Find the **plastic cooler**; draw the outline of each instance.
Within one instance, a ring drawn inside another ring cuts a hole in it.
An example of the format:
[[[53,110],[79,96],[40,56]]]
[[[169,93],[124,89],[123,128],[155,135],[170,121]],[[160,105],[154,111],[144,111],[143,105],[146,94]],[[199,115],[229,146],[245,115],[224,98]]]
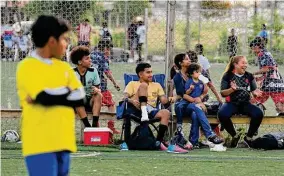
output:
[[[103,128],[85,128],[84,131],[84,144],[87,145],[105,145],[112,144],[113,138],[113,131],[110,129],[105,127]]]

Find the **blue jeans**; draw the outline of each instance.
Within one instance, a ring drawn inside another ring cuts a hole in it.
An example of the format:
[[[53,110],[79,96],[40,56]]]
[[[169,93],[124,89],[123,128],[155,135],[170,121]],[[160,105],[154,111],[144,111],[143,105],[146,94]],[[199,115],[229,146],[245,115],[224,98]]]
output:
[[[25,158],[26,166],[28,170],[29,175],[32,176],[66,176],[69,174],[70,160],[70,152],[68,151],[58,151],[60,152],[45,153],[27,156]]]
[[[194,112],[192,116],[191,115],[192,121],[190,133],[189,141],[194,145],[198,143],[199,135],[199,127],[200,125],[207,139],[209,137],[216,134],[213,132],[208,120],[203,110],[199,107],[197,107],[195,103],[189,103],[186,108],[187,109],[190,111]]]

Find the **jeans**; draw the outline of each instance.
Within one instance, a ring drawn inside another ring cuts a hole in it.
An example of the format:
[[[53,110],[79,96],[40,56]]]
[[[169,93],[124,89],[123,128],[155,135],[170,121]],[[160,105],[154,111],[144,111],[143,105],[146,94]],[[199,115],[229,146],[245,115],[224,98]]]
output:
[[[199,127],[200,125],[202,129],[206,138],[216,134],[212,131],[212,130],[208,120],[206,116],[204,111],[194,103],[190,103],[186,108],[187,109],[190,111],[194,112],[192,116],[191,115],[192,120],[192,124],[191,127],[189,141],[194,145],[198,143],[199,135]]]
[[[249,137],[253,137],[253,136],[257,131],[262,121],[264,115],[260,108],[255,105],[254,105],[249,102],[245,102],[237,104],[233,103],[224,103],[218,112],[218,116],[219,120],[227,132],[233,137],[237,134],[236,133],[234,126],[232,122],[231,117],[236,114],[248,115],[251,119],[250,124],[247,135]]]

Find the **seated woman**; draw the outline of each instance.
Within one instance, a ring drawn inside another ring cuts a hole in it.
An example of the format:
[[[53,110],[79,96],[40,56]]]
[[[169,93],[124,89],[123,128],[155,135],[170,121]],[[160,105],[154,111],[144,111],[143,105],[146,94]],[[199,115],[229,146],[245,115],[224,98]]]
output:
[[[257,89],[256,82],[252,74],[246,71],[247,67],[247,61],[245,56],[233,56],[227,66],[224,74],[221,81],[221,95],[226,98],[226,103],[223,104],[218,113],[219,120],[225,129],[232,137],[231,147],[236,148],[240,140],[241,136],[238,134],[236,132],[233,124],[231,118],[234,114],[239,114],[248,115],[251,119],[249,128],[247,133],[244,139],[245,143],[250,147],[251,146],[252,138],[255,133],[258,129],[261,123],[264,116],[262,110],[258,107],[250,103],[251,93],[256,97],[261,96],[262,92]]]
[[[190,96],[186,94],[184,87],[186,82],[189,78],[187,71],[191,63],[191,59],[189,58],[187,54],[179,54],[175,56],[174,61],[175,64],[179,71],[174,77],[173,79],[174,81],[174,85],[176,89],[177,98],[175,105],[175,111],[177,119],[177,132],[182,135],[183,135],[182,130],[182,125],[184,116],[185,117],[191,116],[192,120],[192,123],[199,123],[199,121],[202,121],[201,125],[204,130],[203,126],[204,125],[209,125],[209,128],[204,129],[206,130],[209,129],[206,133],[211,134],[207,136],[209,136],[215,134],[212,131],[208,121],[207,118],[202,120],[197,118],[196,113],[191,110],[191,109],[187,107],[191,98]],[[190,134],[189,140],[192,142],[193,140],[190,139],[195,138],[193,134],[191,133]],[[198,148],[198,144],[195,144],[194,148]],[[193,125],[192,124],[191,128],[193,127]],[[191,129],[191,132],[194,131]],[[202,96],[204,96],[203,93]],[[186,100],[188,101],[183,101]]]

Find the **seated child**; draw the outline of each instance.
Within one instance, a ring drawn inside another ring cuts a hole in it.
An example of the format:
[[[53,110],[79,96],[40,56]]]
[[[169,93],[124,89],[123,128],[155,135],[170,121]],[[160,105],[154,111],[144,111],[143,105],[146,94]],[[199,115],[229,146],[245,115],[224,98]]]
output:
[[[208,120],[205,114],[206,110],[205,106],[202,102],[202,100],[207,93],[208,89],[205,83],[204,83],[199,79],[201,72],[201,66],[197,64],[193,63],[189,66],[188,71],[188,73],[190,77],[187,81],[185,85],[185,88],[186,94],[190,96],[190,98],[183,101],[189,101],[189,103],[187,107],[188,109],[194,112],[192,116],[192,122],[189,140],[194,146],[198,145],[199,133],[199,125],[201,126],[204,132],[205,136],[208,140],[209,141],[215,144],[219,144],[223,142],[223,139],[222,139],[215,134],[212,130]]]

